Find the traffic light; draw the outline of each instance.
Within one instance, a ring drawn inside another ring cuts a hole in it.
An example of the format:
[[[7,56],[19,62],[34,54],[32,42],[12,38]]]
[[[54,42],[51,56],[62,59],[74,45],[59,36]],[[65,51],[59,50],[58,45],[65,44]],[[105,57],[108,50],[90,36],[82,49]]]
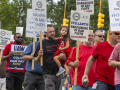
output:
[[[64,17],[62,26],[67,26],[68,28],[68,24],[66,24],[70,21],[69,20],[65,18]]]
[[[104,19],[101,19],[105,17],[105,15],[101,13],[99,13],[98,16],[98,22],[97,27],[99,28],[104,27],[104,24],[101,23],[104,23]]]

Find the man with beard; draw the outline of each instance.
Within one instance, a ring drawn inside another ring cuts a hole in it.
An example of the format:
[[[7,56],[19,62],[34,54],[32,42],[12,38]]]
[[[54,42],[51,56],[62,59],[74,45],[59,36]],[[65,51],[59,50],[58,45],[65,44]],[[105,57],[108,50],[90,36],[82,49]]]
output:
[[[54,62],[53,57],[56,51],[57,51],[58,42],[59,41],[54,39],[55,35],[55,31],[53,25],[49,24],[47,26],[47,30],[46,37],[47,35],[46,40],[45,38],[42,42],[43,49],[40,49],[40,44],[38,44],[35,52],[34,57],[32,56],[34,59],[35,57],[35,62],[39,64],[40,62],[40,57],[43,56],[43,67],[42,67],[44,78],[45,86],[45,90],[59,90],[59,89],[61,82],[62,75],[56,76],[57,73],[59,69],[56,63]],[[64,53],[61,53],[59,57],[60,57],[60,60],[66,60],[66,57]],[[26,60],[30,58],[31,56],[26,55],[22,57],[24,58],[22,59]],[[42,88],[41,90],[43,90]]]
[[[22,44],[22,37],[20,33],[16,33],[14,36],[14,40],[15,40],[13,43],[7,44],[3,52],[2,60],[7,60],[6,67],[6,89],[9,90],[22,90],[22,83],[24,79],[25,67],[26,67],[26,61],[25,63],[23,68],[24,68],[23,70],[13,69],[8,68],[10,61],[10,57],[14,55],[13,51],[12,53],[11,50],[12,45],[20,45],[24,46],[26,45]]]

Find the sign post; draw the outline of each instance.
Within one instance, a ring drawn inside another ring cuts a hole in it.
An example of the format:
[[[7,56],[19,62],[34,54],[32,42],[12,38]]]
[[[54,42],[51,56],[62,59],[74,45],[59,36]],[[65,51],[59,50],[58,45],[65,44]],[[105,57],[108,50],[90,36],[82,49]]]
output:
[[[0,54],[0,64],[1,66],[1,61],[2,57],[3,49],[1,49]]]
[[[71,10],[71,14],[70,29],[70,38],[77,41],[77,45],[76,56],[76,61],[78,61],[79,46],[79,41],[88,41],[88,35],[89,27],[89,23],[90,15],[88,14],[86,14],[86,12],[79,11],[75,11]],[[74,81],[74,85],[76,85],[77,79],[77,70],[79,69],[75,68],[75,74]]]
[[[33,53],[35,53],[35,38],[33,38]],[[32,70],[34,70],[34,59],[32,59]]]

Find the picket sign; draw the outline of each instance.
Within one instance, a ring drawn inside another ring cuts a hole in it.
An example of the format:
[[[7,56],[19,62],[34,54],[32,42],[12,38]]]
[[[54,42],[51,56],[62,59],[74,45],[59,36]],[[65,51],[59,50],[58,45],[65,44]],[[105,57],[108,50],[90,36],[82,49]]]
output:
[[[76,61],[78,61],[79,47],[80,41],[88,41],[88,37],[89,25],[90,14],[88,12],[78,11],[71,10],[71,14],[70,27],[70,38],[77,41],[77,46],[76,50],[77,48],[76,53]],[[77,70],[79,69],[75,68],[75,74],[74,81],[74,85],[76,85],[77,79]]]
[[[111,31],[120,31],[120,0],[108,0],[109,2],[109,11],[110,23],[110,27]]]
[[[24,70],[25,61],[22,59],[22,56],[27,47],[28,46],[17,45],[13,45],[12,43],[11,48],[11,52],[15,53],[13,54],[15,55],[11,56],[10,57],[8,68],[9,69],[23,70]]]
[[[34,26],[33,15],[33,10],[31,9],[27,9],[27,14],[26,27],[26,32],[25,36],[27,37],[34,38],[39,38],[39,31],[35,30]]]
[[[90,15],[93,15],[94,13],[94,0],[76,0],[76,10],[79,11],[89,12]]]
[[[40,32],[40,51],[42,48],[42,31],[47,31],[47,19],[46,6],[46,0],[32,0],[33,17],[34,25],[35,30],[41,31]],[[43,65],[43,57],[42,55],[40,59],[41,65],[42,67]]]
[[[19,34],[23,35],[23,27],[16,27],[16,33],[21,33]]]
[[[8,43],[9,45],[11,38],[10,39],[12,32],[13,31],[11,31],[0,29],[0,47],[1,51],[0,60],[0,64],[1,62],[3,50]]]

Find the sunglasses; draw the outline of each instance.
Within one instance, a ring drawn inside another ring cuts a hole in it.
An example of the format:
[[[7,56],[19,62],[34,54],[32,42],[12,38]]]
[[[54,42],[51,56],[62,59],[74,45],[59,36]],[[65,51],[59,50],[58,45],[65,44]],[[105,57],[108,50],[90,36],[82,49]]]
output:
[[[23,37],[17,37],[18,39]]]
[[[96,36],[105,38],[105,35],[94,35]]]
[[[120,35],[120,32],[111,32],[114,33],[116,35]]]

